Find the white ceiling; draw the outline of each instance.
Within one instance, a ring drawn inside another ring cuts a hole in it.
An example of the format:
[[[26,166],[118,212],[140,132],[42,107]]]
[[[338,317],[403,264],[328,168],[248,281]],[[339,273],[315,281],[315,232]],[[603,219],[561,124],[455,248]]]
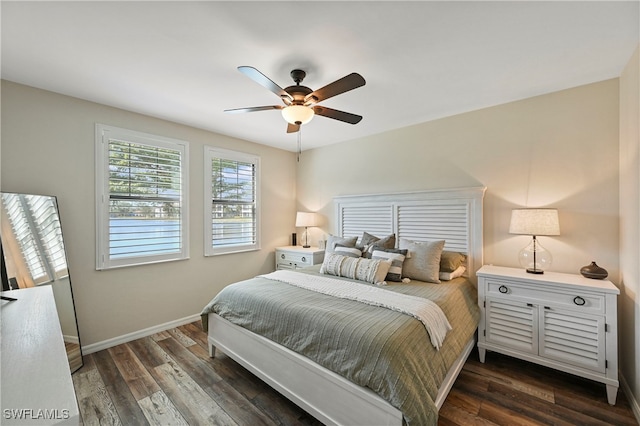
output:
[[[296,151],[296,134],[286,134],[286,125],[278,110],[239,114],[224,114],[223,109],[280,104],[279,98],[235,69],[242,64],[254,66],[282,87],[293,84],[288,72],[297,67],[308,72],[303,84],[314,90],[355,71],[368,81],[365,86],[320,103],[324,106],[365,116],[356,126],[318,116],[302,128],[303,149],[349,140],[447,116],[620,76],[638,43],[639,2],[623,2],[523,2],[426,2],[353,2],[269,2],[178,1],[174,2],[1,2],[1,72],[4,79],[268,145]]]

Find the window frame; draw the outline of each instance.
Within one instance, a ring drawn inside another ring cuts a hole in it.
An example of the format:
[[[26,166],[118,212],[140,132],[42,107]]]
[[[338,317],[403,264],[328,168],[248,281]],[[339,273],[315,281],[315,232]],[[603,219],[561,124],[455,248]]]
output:
[[[204,240],[204,256],[211,256],[260,250],[261,246],[261,216],[260,212],[261,208],[260,186],[261,180],[260,172],[261,168],[260,163],[260,158],[258,155],[209,146],[204,146]],[[243,162],[253,164],[255,180],[254,187],[254,206],[255,242],[250,244],[243,244],[225,247],[215,247],[213,244],[213,236],[212,225],[213,221],[212,206],[213,201],[212,198],[213,187],[212,180],[212,162],[214,158],[220,158],[226,160]]]
[[[189,253],[189,143],[181,140],[159,136],[97,123],[95,127],[96,179],[96,270],[102,270],[188,259]],[[137,255],[115,259],[111,259],[109,253],[109,202],[110,198],[109,181],[109,140],[120,141],[157,148],[174,150],[180,152],[180,176],[181,182],[180,197],[180,234],[182,246],[178,252],[156,255]]]

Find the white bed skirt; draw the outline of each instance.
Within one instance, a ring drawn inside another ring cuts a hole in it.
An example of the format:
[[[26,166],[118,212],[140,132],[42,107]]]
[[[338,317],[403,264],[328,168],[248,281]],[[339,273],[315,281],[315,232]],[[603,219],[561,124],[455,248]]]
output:
[[[401,426],[403,421],[401,412],[369,389],[355,384],[337,374],[290,350],[270,340],[231,323],[216,314],[208,314],[208,339],[210,356],[215,356],[215,349],[219,349],[267,383],[297,405],[325,424],[330,425],[390,425]],[[454,382],[475,344],[473,337],[467,344],[445,378],[440,388],[435,402],[438,409],[442,406]]]

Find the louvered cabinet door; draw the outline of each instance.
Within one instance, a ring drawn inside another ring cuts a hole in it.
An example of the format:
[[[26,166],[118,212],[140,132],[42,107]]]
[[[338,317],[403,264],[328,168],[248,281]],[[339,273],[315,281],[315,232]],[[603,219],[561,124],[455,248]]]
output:
[[[579,314],[546,307],[542,309],[541,315],[540,340],[540,355],[546,358],[568,363],[577,367],[581,367],[600,372],[605,372],[605,316],[599,316]]]
[[[538,337],[537,333],[538,327],[537,323],[538,319],[537,313],[533,305],[517,301],[497,299],[488,299],[486,302],[486,342],[534,354],[538,354]]]

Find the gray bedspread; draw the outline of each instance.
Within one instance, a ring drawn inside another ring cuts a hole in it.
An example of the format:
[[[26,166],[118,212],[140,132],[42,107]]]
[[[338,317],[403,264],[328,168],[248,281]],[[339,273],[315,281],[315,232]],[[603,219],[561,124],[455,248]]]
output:
[[[304,356],[361,386],[368,387],[401,411],[407,425],[435,425],[437,421],[437,409],[434,402],[440,386],[448,371],[476,330],[479,318],[476,288],[463,277],[439,285],[414,281],[408,284],[394,283],[384,287],[389,290],[427,298],[439,305],[447,317],[452,327],[439,351],[432,346],[426,330],[421,322],[407,315],[383,308],[321,294],[280,282],[258,277],[230,285],[221,291],[203,310],[203,322],[206,326],[206,314],[215,313],[233,323],[272,340]],[[318,273],[316,267],[303,273]]]

